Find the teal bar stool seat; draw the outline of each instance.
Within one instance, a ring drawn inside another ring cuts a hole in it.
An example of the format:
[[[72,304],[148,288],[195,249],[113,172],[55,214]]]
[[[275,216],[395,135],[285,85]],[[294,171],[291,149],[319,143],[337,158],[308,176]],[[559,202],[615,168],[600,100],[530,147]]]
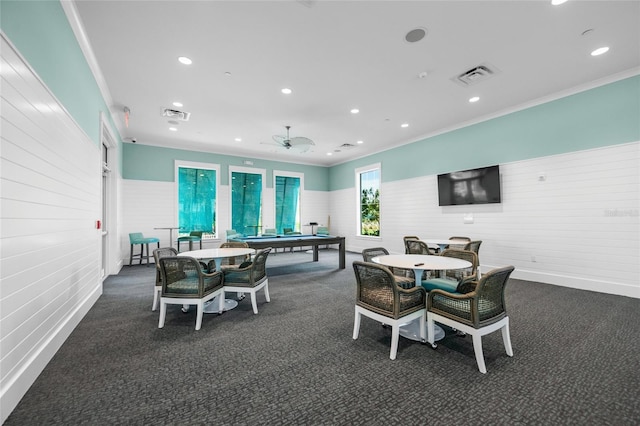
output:
[[[189,251],[193,250],[193,242],[199,242],[200,249],[202,249],[202,239],[203,231],[191,231],[188,236],[182,236],[177,238],[177,243],[178,253],[180,250],[180,242],[189,242]]]
[[[160,240],[154,237],[150,237],[146,238],[142,233],[129,233],[130,245],[130,261],[129,265],[131,266],[134,257],[140,259],[139,264],[143,264],[142,263],[143,258],[146,258],[146,263],[148,267],[149,264],[149,256],[150,258],[149,244],[153,243],[157,243],[157,248],[160,248]],[[136,245],[140,245],[140,254],[134,254],[134,248]],[[146,255],[145,252],[145,246],[146,248]]]

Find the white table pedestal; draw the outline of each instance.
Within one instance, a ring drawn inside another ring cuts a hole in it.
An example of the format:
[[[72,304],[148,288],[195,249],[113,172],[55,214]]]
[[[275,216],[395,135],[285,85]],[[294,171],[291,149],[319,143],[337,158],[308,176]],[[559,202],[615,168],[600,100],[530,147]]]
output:
[[[204,308],[203,313],[219,313],[218,308],[218,297],[221,296],[217,296],[212,299],[204,304]],[[238,306],[238,301],[230,299],[225,299],[224,306],[224,311],[227,311],[233,309]]]
[[[416,341],[421,341],[420,336],[420,323],[419,325],[420,318],[416,319],[400,326],[400,335],[408,339]],[[435,337],[434,341],[442,340],[445,336],[445,332],[441,327],[434,323],[435,331]],[[428,334],[428,328],[427,331]]]

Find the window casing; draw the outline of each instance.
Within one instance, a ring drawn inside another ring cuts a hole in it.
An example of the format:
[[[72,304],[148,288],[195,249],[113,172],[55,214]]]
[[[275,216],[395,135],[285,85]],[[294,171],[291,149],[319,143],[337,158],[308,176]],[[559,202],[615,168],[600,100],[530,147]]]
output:
[[[200,231],[217,236],[217,201],[219,166],[206,163],[176,162],[176,170],[178,221],[181,234],[187,234],[192,231]]]
[[[358,227],[357,234],[361,236],[376,237],[380,237],[380,194],[381,172],[380,163],[366,167],[356,169],[356,186],[358,190]]]
[[[274,184],[275,224],[276,232],[281,235],[286,227],[296,231],[301,231],[301,196],[303,185],[303,175],[294,173],[274,171]]]
[[[231,228],[244,235],[258,235],[262,227],[262,195],[264,191],[264,172],[256,169],[230,168],[231,211]]]

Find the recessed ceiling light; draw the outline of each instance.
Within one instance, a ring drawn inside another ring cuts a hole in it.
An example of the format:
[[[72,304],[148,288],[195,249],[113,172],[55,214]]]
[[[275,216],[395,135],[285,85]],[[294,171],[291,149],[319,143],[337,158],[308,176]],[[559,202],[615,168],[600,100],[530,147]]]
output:
[[[568,0],[552,0],[551,3],[551,4],[555,6],[565,3]]]
[[[360,112],[359,109],[355,108],[354,108],[349,111],[353,114],[358,114]]]
[[[359,140],[355,143],[359,144],[363,144],[363,141],[361,140]]]
[[[241,142],[242,140],[242,138],[238,137],[237,136],[234,140],[237,142]]]
[[[474,103],[480,100],[481,99],[477,96],[473,96],[475,97],[471,97],[468,101],[471,103]]]
[[[328,152],[327,154],[328,156],[332,156],[332,152]]]
[[[601,55],[605,53],[609,50],[609,47],[608,47],[604,46],[606,47],[601,47],[591,52],[591,56],[597,56]]]
[[[292,92],[292,90],[288,88],[284,88],[280,91],[284,94],[291,94]]]
[[[409,127],[409,124],[408,123],[405,123],[401,124],[402,129],[403,128],[405,128]]]
[[[192,60],[191,59],[187,57],[182,56],[178,58],[178,61],[183,64],[188,65],[192,64]]]
[[[173,106],[178,107],[183,107],[183,104],[180,102],[173,102]]]
[[[171,131],[175,131],[173,132],[177,131],[177,128],[175,127],[169,127],[170,132]]]

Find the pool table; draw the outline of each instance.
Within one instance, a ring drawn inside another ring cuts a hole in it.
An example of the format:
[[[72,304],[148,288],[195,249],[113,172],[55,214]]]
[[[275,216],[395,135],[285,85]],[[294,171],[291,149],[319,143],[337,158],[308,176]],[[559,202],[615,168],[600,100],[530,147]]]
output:
[[[313,261],[318,261],[318,247],[322,245],[339,244],[339,269],[345,269],[345,237],[326,235],[280,235],[275,237],[271,236],[267,237],[254,236],[244,237],[234,237],[229,239],[229,241],[240,241],[248,243],[249,247],[255,249],[261,249],[270,247],[274,248],[304,247],[313,246]]]

